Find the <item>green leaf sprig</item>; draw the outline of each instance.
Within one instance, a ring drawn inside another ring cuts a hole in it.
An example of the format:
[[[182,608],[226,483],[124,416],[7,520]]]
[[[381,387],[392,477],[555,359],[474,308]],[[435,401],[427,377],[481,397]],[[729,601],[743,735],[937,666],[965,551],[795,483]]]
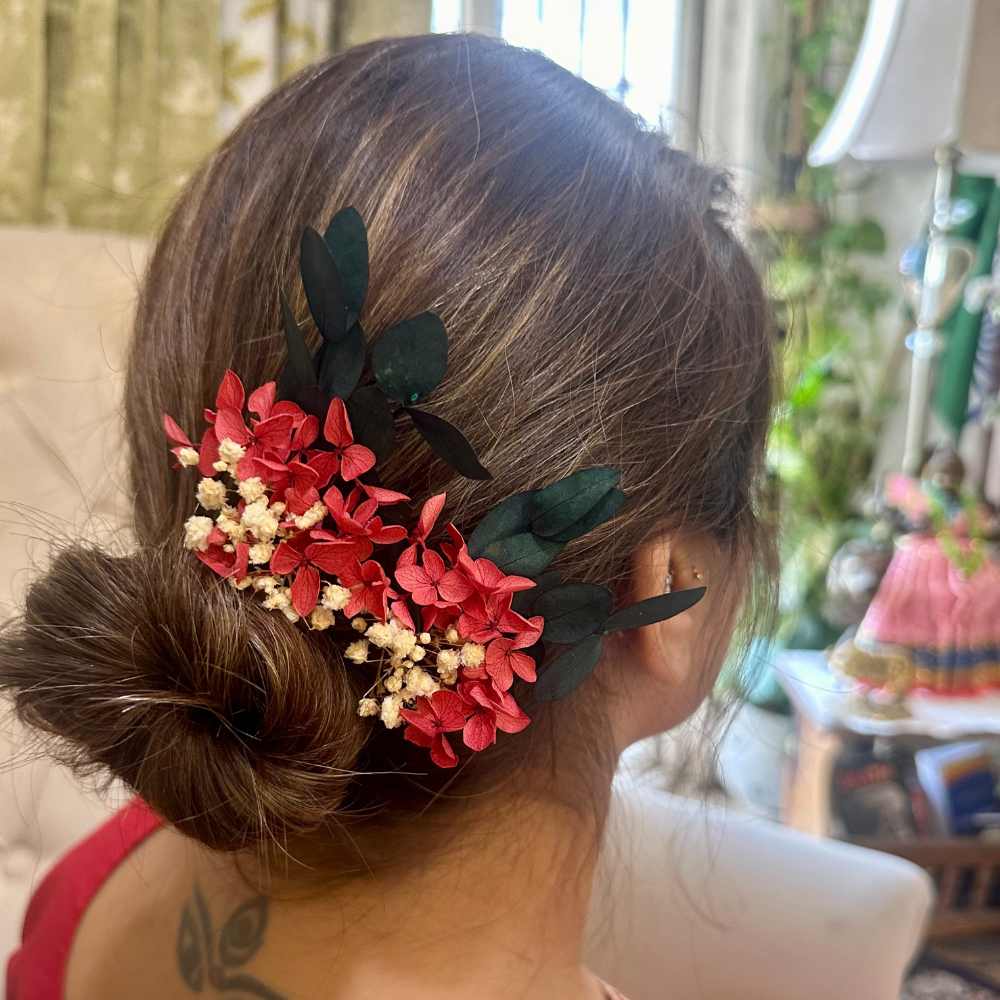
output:
[[[332,398],[344,399],[356,440],[370,448],[380,462],[390,454],[395,440],[397,416],[406,415],[429,446],[458,472],[471,480],[492,478],[461,431],[446,419],[413,405],[438,387],[445,376],[449,343],[447,333],[439,317],[428,311],[396,324],[376,339],[371,352],[372,383],[360,386],[366,363],[366,337],[360,321],[369,282],[368,232],[357,210],[348,206],[335,214],[323,236],[309,226],[303,232],[300,247],[300,270],[308,306],[323,341],[313,357],[283,291],[279,293],[283,326],[289,358],[280,383],[279,398],[291,400],[322,420]]]

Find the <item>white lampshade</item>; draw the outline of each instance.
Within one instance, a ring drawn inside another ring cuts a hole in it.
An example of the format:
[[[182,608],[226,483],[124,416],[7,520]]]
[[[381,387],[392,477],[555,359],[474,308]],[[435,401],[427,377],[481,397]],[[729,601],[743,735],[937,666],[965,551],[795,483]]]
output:
[[[810,149],[808,160],[813,167],[832,163],[848,155],[860,160],[892,160],[930,157],[937,147],[955,145],[963,152],[963,171],[974,173],[1000,172],[1000,0],[871,0],[863,38],[846,84],[827,123]]]

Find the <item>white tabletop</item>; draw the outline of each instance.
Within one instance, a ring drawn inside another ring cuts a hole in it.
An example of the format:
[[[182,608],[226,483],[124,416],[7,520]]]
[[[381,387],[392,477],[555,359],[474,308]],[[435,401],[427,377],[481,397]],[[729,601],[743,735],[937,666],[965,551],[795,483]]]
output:
[[[967,698],[915,694],[909,696],[906,703],[912,717],[905,719],[875,719],[856,713],[853,682],[832,672],[823,653],[816,651],[785,650],[777,654],[775,664],[777,678],[799,711],[805,713],[820,727],[826,729],[844,729],[863,735],[892,735],[917,734],[939,739],[952,739],[981,734],[1000,734],[1000,694]]]

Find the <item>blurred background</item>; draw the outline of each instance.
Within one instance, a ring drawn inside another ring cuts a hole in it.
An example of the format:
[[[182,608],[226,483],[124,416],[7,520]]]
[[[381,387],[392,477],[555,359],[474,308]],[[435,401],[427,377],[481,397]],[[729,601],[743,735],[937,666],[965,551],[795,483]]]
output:
[[[1000,409],[1000,189],[1000,0],[0,0],[0,427],[6,458],[0,484],[0,619],[12,614],[48,539],[82,533],[98,539],[128,536],[115,398],[136,288],[156,229],[189,174],[258,99],[317,58],[377,37],[435,31],[481,31],[542,52],[599,87],[681,148],[729,167],[746,210],[741,232],[764,273],[776,323],[775,360],[783,375],[768,459],[769,501],[782,538],[781,616],[777,637],[753,639],[750,662],[726,671],[715,697],[690,724],[634,750],[630,761],[666,791],[828,839],[859,842],[914,861],[936,879],[938,907],[920,932],[921,964],[894,996],[1000,998],[1000,566],[997,562],[1000,436],[992,434]],[[106,813],[106,800],[31,754],[23,733],[4,721],[0,736],[0,956],[14,944],[26,894],[59,851]]]

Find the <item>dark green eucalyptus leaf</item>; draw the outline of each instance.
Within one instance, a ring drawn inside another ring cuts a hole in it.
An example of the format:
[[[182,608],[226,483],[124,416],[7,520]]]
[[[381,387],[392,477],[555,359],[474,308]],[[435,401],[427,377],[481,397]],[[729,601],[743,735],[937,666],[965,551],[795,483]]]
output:
[[[247,962],[261,948],[268,920],[268,901],[266,896],[260,895],[241,904],[226,920],[219,937],[219,957],[224,966],[237,967]]]
[[[689,609],[699,602],[705,594],[705,587],[662,594],[630,605],[614,613],[603,623],[602,630],[605,634],[630,630],[668,619]]]
[[[373,345],[372,364],[376,379],[388,396],[406,405],[412,404],[438,386],[444,377],[447,362],[448,340],[444,326],[434,313],[425,312],[389,328]]]
[[[336,342],[344,335],[346,328],[346,314],[345,295],[340,273],[326,244],[317,231],[307,226],[303,232],[300,244],[300,265],[303,284],[310,310],[324,340]]]
[[[534,602],[533,613],[545,619],[542,640],[559,644],[571,644],[602,630],[603,624],[613,610],[614,598],[610,590],[598,585],[587,583],[570,583],[552,588]]]
[[[303,337],[283,290],[279,289],[279,295],[282,319],[288,355],[281,382],[281,398],[290,398],[291,391],[317,385],[311,353]]]
[[[480,463],[472,446],[457,427],[437,415],[410,407],[404,407],[405,411],[411,418],[417,430],[434,451],[458,472],[467,478],[475,480],[487,480],[492,478],[491,473]]]
[[[491,543],[483,551],[483,556],[495,563],[500,570],[509,575],[517,575],[533,578],[539,575],[564,548],[562,544],[553,543],[527,532]]]
[[[506,499],[490,510],[479,522],[469,538],[467,544],[470,555],[474,558],[479,558],[486,546],[494,542],[529,530],[530,522],[531,501],[537,491],[530,490],[516,494]]]
[[[619,481],[620,471],[612,467],[600,467],[580,471],[562,479],[538,492],[534,500],[531,530],[536,534],[550,538],[563,532],[588,514]]]
[[[586,534],[615,515],[626,499],[625,493],[619,489],[613,488],[608,492],[582,517],[567,528],[556,534],[548,536],[552,541],[567,542]]]
[[[324,342],[317,355],[317,376],[319,385],[328,398],[338,397],[345,400],[353,393],[359,381],[364,367],[366,347],[365,335],[360,323],[355,322],[340,340]]]
[[[357,389],[345,402],[355,441],[371,449],[379,462],[384,461],[391,453],[395,438],[395,423],[390,403],[380,388],[374,384]]]
[[[324,240],[342,278],[349,325],[360,315],[366,296],[369,278],[369,254],[366,228],[358,212],[350,206],[339,211],[332,219],[324,234]]]
[[[586,637],[572,646],[544,669],[532,689],[532,694],[536,700],[546,702],[559,700],[567,696],[591,675],[599,662],[603,651],[603,636],[598,633]]]
[[[532,610],[536,601],[546,592],[559,585],[561,577],[557,570],[542,574],[536,579],[534,588],[518,592],[513,595],[511,607],[517,613],[525,617],[530,617],[534,614]]]

